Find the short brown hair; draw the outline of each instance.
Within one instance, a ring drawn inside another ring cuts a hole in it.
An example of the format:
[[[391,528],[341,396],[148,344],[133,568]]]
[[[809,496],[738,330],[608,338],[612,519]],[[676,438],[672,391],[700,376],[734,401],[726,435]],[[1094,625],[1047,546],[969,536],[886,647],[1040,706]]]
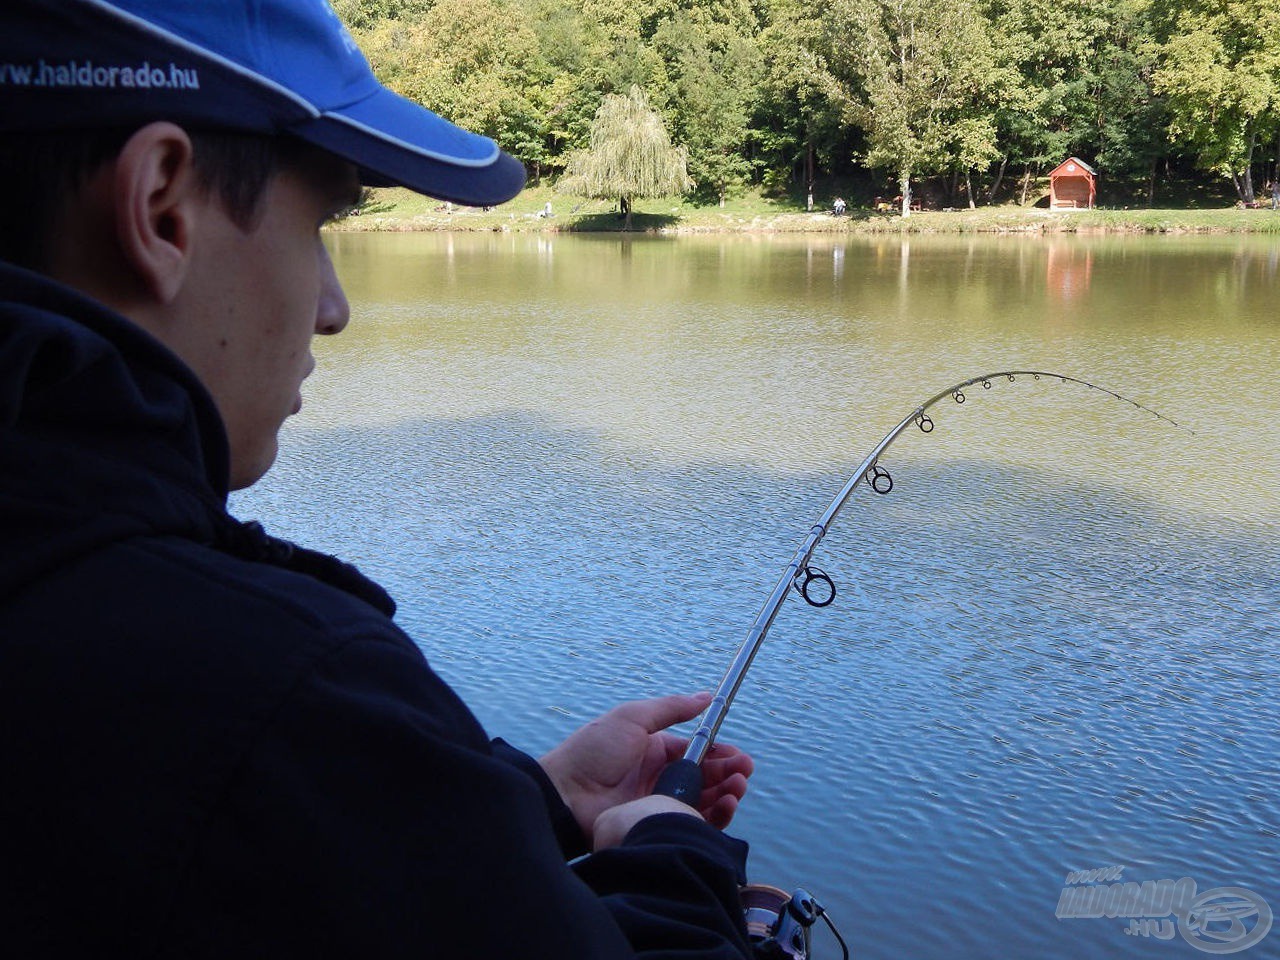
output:
[[[79,190],[102,165],[117,156],[135,129],[42,132],[29,134],[7,133],[0,135],[0,181],[11,184],[10,196],[0,206],[0,259],[38,271],[47,267],[56,214],[68,194]],[[295,152],[294,141],[284,137],[223,131],[188,131],[194,147],[196,172],[204,186],[220,198],[234,222],[246,230],[251,225],[268,182],[286,158]]]

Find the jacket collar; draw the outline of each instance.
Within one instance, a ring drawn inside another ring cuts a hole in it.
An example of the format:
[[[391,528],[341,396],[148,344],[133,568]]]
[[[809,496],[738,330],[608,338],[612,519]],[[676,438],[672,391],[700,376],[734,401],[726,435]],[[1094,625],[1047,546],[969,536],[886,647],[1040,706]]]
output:
[[[292,569],[341,588],[390,615],[396,607],[384,590],[338,559],[271,538],[258,524],[242,524],[226,512],[229,477],[229,448],[222,420],[207,389],[179,358],[138,326],[72,289],[34,273],[0,262],[0,527],[7,547],[0,555],[0,593],[34,579],[104,544],[140,535],[175,534],[245,559]]]

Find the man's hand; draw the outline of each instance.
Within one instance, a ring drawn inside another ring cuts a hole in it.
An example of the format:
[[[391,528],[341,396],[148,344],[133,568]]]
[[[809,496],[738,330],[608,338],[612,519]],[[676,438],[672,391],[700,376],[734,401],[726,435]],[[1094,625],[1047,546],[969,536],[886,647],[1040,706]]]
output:
[[[649,795],[663,767],[681,757],[687,741],[662,731],[669,726],[697,717],[711,701],[710,693],[690,696],[679,695],[624,703],[574,733],[539,761],[561,794],[588,839],[593,840],[597,818],[607,810]],[[750,757],[736,748],[716,743],[703,761],[704,787],[697,807],[700,814],[717,828],[724,828],[732,819],[754,766]],[[672,801],[675,810],[685,805]],[[621,841],[621,833],[610,842]]]

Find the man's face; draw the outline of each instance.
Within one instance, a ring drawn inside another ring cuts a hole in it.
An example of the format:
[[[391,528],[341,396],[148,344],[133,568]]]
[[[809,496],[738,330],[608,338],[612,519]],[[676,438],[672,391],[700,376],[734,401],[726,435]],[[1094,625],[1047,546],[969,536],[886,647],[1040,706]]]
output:
[[[214,196],[198,228],[200,236],[184,307],[199,316],[197,344],[181,352],[212,394],[225,423],[230,445],[232,490],[248,486],[265,474],[277,455],[277,435],[285,419],[301,408],[300,384],[315,366],[310,347],[312,335],[340,333],[348,321],[348,306],[319,233],[321,225],[358,196],[358,180],[353,166],[318,152],[285,168],[269,182],[255,222],[248,233],[234,223]]]

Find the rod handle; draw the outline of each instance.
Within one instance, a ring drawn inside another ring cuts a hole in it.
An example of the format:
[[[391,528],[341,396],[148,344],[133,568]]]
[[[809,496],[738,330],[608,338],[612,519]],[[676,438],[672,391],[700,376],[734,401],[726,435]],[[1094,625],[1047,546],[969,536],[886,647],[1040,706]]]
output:
[[[686,758],[682,758],[669,764],[661,773],[655,786],[654,794],[669,796],[697,809],[704,781],[702,769],[698,763]]]

